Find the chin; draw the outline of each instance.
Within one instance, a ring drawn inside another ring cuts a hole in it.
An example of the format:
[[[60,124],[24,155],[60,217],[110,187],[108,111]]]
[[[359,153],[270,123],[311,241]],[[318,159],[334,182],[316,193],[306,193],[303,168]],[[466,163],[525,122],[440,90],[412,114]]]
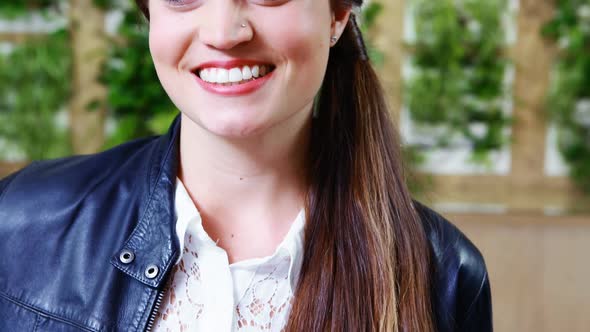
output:
[[[199,127],[205,131],[220,137],[235,138],[243,138],[260,134],[266,128],[270,127],[260,112],[253,112],[253,109],[243,108],[229,108],[212,105],[208,106],[200,105],[196,107],[192,104],[177,104],[179,108],[188,121],[192,122],[195,126]]]
[[[252,137],[256,136],[265,131],[269,126],[263,124],[257,121],[249,121],[246,119],[240,118],[242,119],[225,119],[222,121],[206,121],[203,123],[206,130],[218,136],[233,139]]]

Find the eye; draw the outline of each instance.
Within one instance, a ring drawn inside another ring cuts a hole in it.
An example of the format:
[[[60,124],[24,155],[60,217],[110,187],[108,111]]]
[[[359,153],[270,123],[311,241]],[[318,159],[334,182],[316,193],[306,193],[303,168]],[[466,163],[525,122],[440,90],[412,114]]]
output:
[[[199,0],[165,0],[166,2],[172,6],[177,7],[184,7],[192,4],[198,1]]]
[[[256,4],[267,6],[278,6],[290,1],[292,0],[249,0],[252,2]]]

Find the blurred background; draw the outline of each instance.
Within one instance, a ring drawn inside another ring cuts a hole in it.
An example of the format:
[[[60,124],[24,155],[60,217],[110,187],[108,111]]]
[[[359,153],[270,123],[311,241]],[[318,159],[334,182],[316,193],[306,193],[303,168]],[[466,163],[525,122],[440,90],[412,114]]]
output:
[[[362,10],[361,21],[373,62],[379,72],[403,140],[413,194],[455,223],[482,250],[491,277],[495,331],[590,331],[590,267],[588,256],[590,252],[590,0],[371,0]],[[130,0],[6,0],[0,2],[0,178],[33,161],[76,154],[93,153],[134,138],[164,133],[177,112],[160,86],[147,48],[147,26]]]

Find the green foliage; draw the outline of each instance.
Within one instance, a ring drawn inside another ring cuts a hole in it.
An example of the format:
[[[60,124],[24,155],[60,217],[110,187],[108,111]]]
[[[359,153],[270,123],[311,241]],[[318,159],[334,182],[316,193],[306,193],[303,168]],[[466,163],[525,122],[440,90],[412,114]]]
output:
[[[412,0],[415,17],[416,40],[411,46],[413,54],[412,61],[413,74],[405,85],[405,96],[411,117],[417,125],[436,126],[444,128],[443,132],[437,137],[439,147],[450,145],[454,137],[461,136],[469,142],[473,153],[472,161],[483,163],[487,162],[489,152],[500,149],[509,142],[504,133],[512,119],[502,111],[502,102],[506,95],[504,84],[504,77],[509,63],[504,53],[505,34],[502,22],[502,14],[506,9],[506,0],[490,0],[486,1],[470,0]]]
[[[60,129],[56,124],[56,117],[59,110],[66,106],[71,92],[70,76],[71,70],[71,57],[69,45],[69,37],[66,31],[59,31],[42,38],[34,39],[22,44],[17,45],[13,51],[5,55],[0,55],[0,137],[14,145],[24,152],[29,159],[43,159],[61,156],[70,153],[70,146],[66,129]]]
[[[178,112],[161,86],[155,71],[148,45],[148,28],[135,6],[129,6],[124,15],[123,22],[119,29],[117,38],[122,38],[122,40],[113,40],[108,61],[105,66],[101,80],[108,88],[108,96],[107,101],[110,112],[117,122],[117,128],[114,134],[108,139],[107,146],[112,146],[134,138],[162,133],[167,129],[173,118]]]
[[[559,57],[555,69],[555,74],[547,104],[547,112],[558,127],[558,144],[560,152],[570,167],[570,174],[575,183],[590,194],[590,0],[565,0],[557,2],[557,9],[554,18],[544,26],[542,30],[543,35],[556,41],[560,49]]]
[[[0,6],[0,17],[5,18],[11,19],[16,18],[23,15],[32,10],[43,10],[55,7],[59,4],[59,1],[53,0],[3,0]]]
[[[367,51],[371,62],[377,66],[381,66],[384,60],[384,56],[382,52],[375,46],[370,38],[366,38],[369,34],[370,30],[375,26],[377,19],[383,9],[383,4],[376,2],[370,2],[365,6],[361,12],[360,19],[360,28],[362,32],[365,37],[365,42],[367,47]]]
[[[104,10],[108,9],[112,7],[116,7],[117,0],[93,0],[95,6]]]

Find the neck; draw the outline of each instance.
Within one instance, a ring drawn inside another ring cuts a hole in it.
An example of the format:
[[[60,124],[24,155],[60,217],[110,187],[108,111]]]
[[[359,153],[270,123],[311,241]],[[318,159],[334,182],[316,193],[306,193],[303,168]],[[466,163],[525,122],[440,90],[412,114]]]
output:
[[[310,117],[308,112],[299,112],[290,118],[260,134],[249,137],[233,138],[222,137],[209,132],[183,114],[180,135],[180,159],[179,176],[203,217],[211,221],[220,220],[247,223],[253,220],[269,220],[291,221],[303,205],[303,196],[306,186],[306,157],[308,148]]]

